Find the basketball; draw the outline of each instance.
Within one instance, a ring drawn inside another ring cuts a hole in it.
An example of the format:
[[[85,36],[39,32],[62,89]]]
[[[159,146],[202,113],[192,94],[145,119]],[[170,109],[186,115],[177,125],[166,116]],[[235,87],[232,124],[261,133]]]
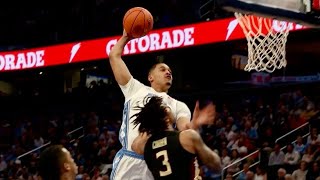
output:
[[[150,29],[151,31],[153,27],[153,17],[151,13],[146,9],[141,7],[135,7],[130,9],[125,13],[125,14],[123,18],[123,27],[129,36],[134,38],[138,38],[143,36],[149,33]]]

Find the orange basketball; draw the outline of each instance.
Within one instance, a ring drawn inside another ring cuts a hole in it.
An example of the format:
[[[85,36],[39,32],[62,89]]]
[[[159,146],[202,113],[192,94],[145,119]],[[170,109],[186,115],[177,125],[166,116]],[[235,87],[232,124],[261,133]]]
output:
[[[129,37],[138,38],[143,36],[147,34],[153,27],[153,17],[151,13],[146,9],[141,7],[133,7],[126,12],[123,19],[123,26]]]

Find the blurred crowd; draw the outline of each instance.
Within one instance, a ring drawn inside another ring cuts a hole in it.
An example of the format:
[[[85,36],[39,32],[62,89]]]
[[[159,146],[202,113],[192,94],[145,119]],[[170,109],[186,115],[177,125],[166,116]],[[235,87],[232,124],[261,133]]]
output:
[[[268,96],[250,99],[246,99],[240,103],[223,104],[222,110],[219,114],[215,125],[208,127],[203,131],[203,135],[207,143],[220,154],[224,168],[224,174],[227,179],[257,179],[276,178],[281,179],[277,172],[279,171],[285,171],[284,175],[291,176],[295,179],[314,179],[320,175],[319,167],[320,155],[320,137],[319,124],[320,120],[319,115],[320,105],[316,97],[308,96],[300,90],[293,90],[279,94],[277,98]],[[213,179],[217,177],[221,179],[218,174],[213,174],[204,168],[204,176]],[[257,162],[258,165],[250,167]],[[271,102],[269,98],[274,98]],[[303,176],[300,175],[303,170]]]
[[[14,143],[3,149],[0,160],[0,177],[4,179],[37,179],[37,162],[41,148],[51,144],[61,144],[68,148],[79,167],[79,173],[78,177],[86,176],[93,177],[103,172],[99,168],[103,165],[111,164],[114,156],[120,147],[117,134],[120,124],[119,120],[106,119],[102,119],[103,116],[100,115],[95,112],[88,112],[78,114],[74,113],[70,113],[60,116],[56,116],[48,119],[43,118],[38,122],[34,120],[35,117],[29,117],[25,119],[20,119],[2,128],[12,132],[9,133],[15,135],[12,138]]]
[[[201,127],[201,135],[206,143],[221,156],[224,169],[223,175],[227,179],[249,179],[251,175],[257,177],[267,176],[280,178],[281,174],[285,176],[299,177],[304,175],[309,178],[319,176],[320,145],[319,116],[319,102],[315,94],[307,94],[299,89],[273,94],[252,94],[248,96],[241,96],[235,95],[221,101],[217,102],[217,116],[214,125]],[[37,179],[37,160],[42,149],[51,144],[57,143],[62,144],[69,149],[79,168],[77,180],[88,179],[92,180],[103,179],[108,179],[111,171],[113,158],[116,152],[121,148],[118,138],[118,132],[121,124],[122,104],[121,93],[112,93],[107,96],[101,96],[101,91],[90,86],[72,90],[59,99],[37,96],[33,96],[29,100],[29,108],[22,102],[14,114],[10,106],[1,116],[0,137],[0,179],[23,179],[28,180]],[[214,174],[203,165],[201,169],[203,179],[221,179],[221,174]],[[283,139],[276,142],[279,137],[299,127],[303,127]],[[19,96],[21,102],[26,97]],[[310,124],[304,126],[305,122]]]

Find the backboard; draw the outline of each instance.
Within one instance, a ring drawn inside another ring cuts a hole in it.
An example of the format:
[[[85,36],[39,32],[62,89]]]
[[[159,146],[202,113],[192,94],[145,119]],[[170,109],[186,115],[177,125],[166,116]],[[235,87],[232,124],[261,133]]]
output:
[[[320,27],[320,8],[319,6],[320,0],[222,0],[218,2],[222,7],[224,9],[228,11],[236,12],[240,12],[246,14],[254,14],[259,16],[268,17],[276,19],[290,22],[294,22],[299,24],[308,26],[313,27]]]

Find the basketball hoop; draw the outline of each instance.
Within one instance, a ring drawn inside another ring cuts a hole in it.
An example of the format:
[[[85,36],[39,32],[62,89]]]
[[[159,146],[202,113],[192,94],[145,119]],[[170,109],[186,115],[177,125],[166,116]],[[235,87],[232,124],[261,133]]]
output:
[[[256,70],[257,72],[264,71],[271,73],[275,70],[287,66],[286,55],[286,47],[287,37],[289,33],[290,26],[287,22],[274,20],[269,18],[235,12],[235,16],[237,19],[245,35],[247,40],[248,50],[248,62],[244,69],[246,71]],[[275,25],[278,27],[275,29]],[[275,24],[274,23],[279,23]]]

